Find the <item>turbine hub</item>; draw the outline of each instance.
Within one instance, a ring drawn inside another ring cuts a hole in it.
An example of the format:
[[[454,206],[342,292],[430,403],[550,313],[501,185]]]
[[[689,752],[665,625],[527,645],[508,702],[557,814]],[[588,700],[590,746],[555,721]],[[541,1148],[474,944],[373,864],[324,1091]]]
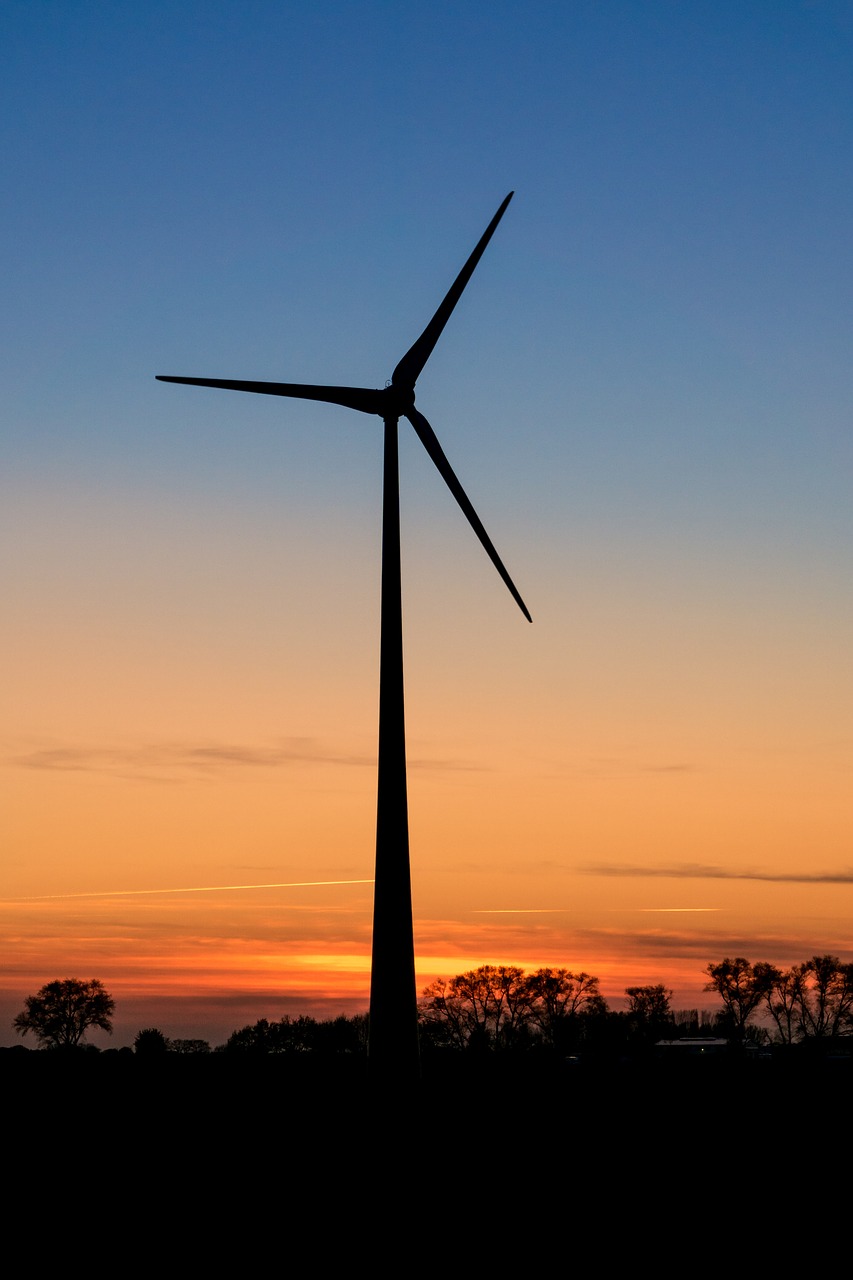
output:
[[[409,411],[414,407],[415,399],[414,388],[396,384],[392,381],[390,385],[386,386],[381,394],[383,398],[383,417],[388,418],[397,418],[408,415]]]

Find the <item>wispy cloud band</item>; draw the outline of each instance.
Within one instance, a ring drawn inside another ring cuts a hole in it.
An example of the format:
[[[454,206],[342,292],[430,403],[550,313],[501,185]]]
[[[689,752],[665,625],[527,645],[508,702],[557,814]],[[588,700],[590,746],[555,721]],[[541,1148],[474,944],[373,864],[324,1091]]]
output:
[[[683,863],[658,866],[646,866],[602,863],[589,865],[579,869],[582,874],[609,877],[723,880],[742,880],[774,883],[813,884],[853,884],[853,868],[834,871],[806,872],[778,872],[756,869],[736,869],[713,864]]]
[[[8,762],[17,767],[45,772],[85,772],[148,780],[165,780],[191,776],[200,777],[230,769],[279,769],[290,766],[309,765],[330,765],[348,767],[376,767],[376,753],[339,753],[312,738],[287,738],[268,746],[251,746],[229,743],[152,743],[135,746],[65,746],[42,748],[14,756]],[[468,762],[413,757],[408,760],[409,768],[454,771],[477,771],[481,766]]]

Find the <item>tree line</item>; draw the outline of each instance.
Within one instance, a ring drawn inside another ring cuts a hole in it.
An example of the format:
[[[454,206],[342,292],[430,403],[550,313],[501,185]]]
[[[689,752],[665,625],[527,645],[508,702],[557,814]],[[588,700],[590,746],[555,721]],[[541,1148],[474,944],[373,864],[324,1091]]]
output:
[[[561,1057],[585,1051],[641,1051],[662,1040],[702,1036],[721,1036],[737,1046],[751,1041],[786,1046],[835,1040],[853,1035],[853,965],[827,953],[783,969],[765,961],[753,963],[741,956],[707,964],[705,990],[718,996],[721,1006],[717,1011],[672,1010],[672,994],[663,983],[625,988],[626,1010],[613,1011],[602,996],[598,977],[561,968],[541,968],[529,974],[517,966],[485,966],[427,985],[417,1006],[421,1039],[425,1052],[542,1051]],[[41,1048],[72,1049],[85,1045],[85,1032],[93,1027],[111,1033],[115,1002],[99,980],[64,979],[49,983],[28,999],[13,1024],[19,1035],[32,1034]],[[367,1045],[367,1014],[321,1020],[306,1016],[271,1021],[264,1018],[234,1031],[215,1051],[235,1054],[364,1055]],[[212,1048],[206,1040],[168,1038],[157,1027],[139,1030],[133,1048],[140,1055],[208,1053]]]
[[[732,1037],[741,1042],[765,1028],[756,1028],[756,1020],[763,1012],[769,1024],[769,1038],[784,1045],[833,1039],[853,1034],[853,964],[841,962],[838,956],[825,954],[783,970],[768,962],[751,963],[741,956],[707,966],[708,981],[704,990],[715,992],[722,1001],[725,1022]]]
[[[423,1039],[430,1045],[458,1049],[546,1048],[566,1055],[588,1049],[638,1050],[663,1040],[716,1036],[740,1046],[746,1043],[790,1045],[830,1041],[853,1035],[853,966],[828,953],[784,969],[765,961],[752,963],[741,956],[707,964],[704,990],[717,995],[722,1007],[712,1012],[672,1009],[672,994],[663,983],[625,988],[626,1010],[612,1011],[600,993],[599,979],[584,972],[547,968],[528,973],[514,966],[486,966],[427,986],[418,1007]]]

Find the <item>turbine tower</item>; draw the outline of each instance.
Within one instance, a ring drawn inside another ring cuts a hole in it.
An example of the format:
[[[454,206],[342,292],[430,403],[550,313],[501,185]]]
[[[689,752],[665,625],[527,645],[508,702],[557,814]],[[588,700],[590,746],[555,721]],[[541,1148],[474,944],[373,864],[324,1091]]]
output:
[[[408,419],[526,619],[532,621],[529,612],[448,461],[429,422],[415,407],[415,386],[449,318],[513,196],[509,192],[422,334],[397,364],[389,384],[382,390],[347,387],[167,376],[157,376],[160,381],[329,402],[380,417],[384,423],[384,449],[381,590],[381,638],[377,816],[369,1043],[370,1072],[385,1078],[412,1079],[418,1074],[417,1013],[408,824],[404,703],[401,592],[398,438],[399,417]]]

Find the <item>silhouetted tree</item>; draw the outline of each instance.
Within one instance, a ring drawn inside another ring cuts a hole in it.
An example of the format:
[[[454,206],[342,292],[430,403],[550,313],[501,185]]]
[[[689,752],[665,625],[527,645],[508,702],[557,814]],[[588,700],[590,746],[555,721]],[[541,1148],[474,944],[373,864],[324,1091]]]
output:
[[[232,1032],[223,1048],[226,1052],[255,1053],[269,1053],[275,1051],[274,1045],[277,1039],[274,1028],[267,1019],[260,1019],[254,1024],[245,1026]]]
[[[146,1028],[140,1030],[134,1038],[134,1049],[136,1053],[145,1056],[165,1054],[170,1047],[169,1042],[164,1034],[158,1028]]]
[[[584,972],[575,973],[565,969],[542,968],[530,975],[526,981],[531,1020],[538,1029],[543,1040],[552,1048],[561,1052],[569,1051],[578,1039],[580,1015],[604,1014],[607,1006],[599,990],[599,979]]]
[[[668,1021],[671,1017],[670,1004],[673,993],[662,984],[646,986],[637,986],[624,990],[628,1001],[628,1013],[647,1023]]]
[[[764,1004],[776,1027],[779,1041],[783,1044],[792,1044],[800,1035],[800,1015],[798,1009],[801,981],[800,966],[784,971],[766,962],[758,962],[754,967],[754,972],[758,974],[762,983]]]
[[[320,1021],[304,1015],[293,1019],[286,1015],[276,1022],[263,1019],[233,1032],[225,1045],[219,1046],[217,1051],[262,1054],[280,1054],[299,1055],[312,1054],[328,1056],[365,1054],[367,1046],[367,1015],[349,1016],[341,1015],[337,1018]],[[207,1044],[199,1041],[182,1042],[193,1045]]]
[[[275,1026],[278,1039],[277,1052],[295,1054],[302,1054],[313,1051],[317,1048],[319,1023],[314,1018],[307,1016],[300,1016],[294,1019],[284,1015]]]
[[[418,1002],[418,1013],[422,1031],[430,1042],[439,1047],[461,1049],[467,1047],[470,1030],[470,1020],[465,1002],[457,995],[453,980],[438,979],[423,989],[422,999]]]
[[[319,1053],[327,1055],[351,1055],[364,1056],[367,1051],[368,1020],[366,1014],[350,1016],[341,1015],[333,1019],[322,1020],[316,1023],[312,1040],[312,1047]]]
[[[366,1054],[368,1049],[369,1029],[369,1015],[365,1013],[353,1015],[349,1020],[351,1030],[351,1034],[354,1038],[355,1043],[352,1050],[359,1053]]]
[[[760,991],[763,1003],[774,1024],[778,1041],[788,1045],[801,1041],[829,1039],[853,1033],[853,965],[842,963],[836,955],[822,955],[784,970],[766,962],[755,963],[752,970],[754,988]]]
[[[728,1028],[733,1038],[741,1042],[746,1038],[749,1022],[770,987],[772,979],[767,966],[760,964],[755,967],[743,956],[732,959],[727,958],[716,964],[710,963],[705,970],[710,979],[703,989],[716,992],[722,1000]]]
[[[853,1031],[853,964],[842,963],[838,956],[828,955],[816,956],[780,976],[780,981],[787,979],[792,989],[792,998],[799,1037],[804,1040],[832,1038],[849,1034]]]
[[[274,1023],[263,1019],[232,1033],[223,1049],[228,1052],[247,1052],[264,1054],[299,1053],[310,1051],[313,1047],[317,1024],[315,1018],[301,1017],[293,1020],[286,1016]]]
[[[487,1048],[506,1047],[518,1041],[530,1017],[530,1001],[527,983],[523,970],[513,966],[485,966],[456,976],[448,981],[441,979],[425,988],[419,1006],[419,1015],[434,1042],[458,1048]]]
[[[37,994],[26,999],[25,1008],[13,1021],[17,1033],[25,1037],[31,1030],[42,1046],[52,1048],[73,1048],[79,1045],[86,1030],[95,1026],[112,1034],[111,1017],[114,1011],[114,1002],[99,980],[84,981],[67,979],[54,981],[43,986]]]
[[[194,1054],[207,1053],[211,1052],[211,1047],[208,1041],[203,1039],[181,1038],[169,1039],[166,1041],[168,1051],[177,1054]]]
[[[547,968],[526,976],[518,967],[486,965],[448,980],[440,979],[425,988],[418,1007],[422,1028],[432,1045],[459,1048],[527,1048],[538,1039],[559,1052],[568,1052],[585,1032],[587,1022],[596,1015],[606,1014],[607,1006],[599,990],[598,979],[588,974]]]
[[[663,984],[631,987],[624,991],[628,1000],[627,1017],[636,1038],[647,1044],[659,1039],[672,1030],[673,1020],[670,1005],[672,994]]]

